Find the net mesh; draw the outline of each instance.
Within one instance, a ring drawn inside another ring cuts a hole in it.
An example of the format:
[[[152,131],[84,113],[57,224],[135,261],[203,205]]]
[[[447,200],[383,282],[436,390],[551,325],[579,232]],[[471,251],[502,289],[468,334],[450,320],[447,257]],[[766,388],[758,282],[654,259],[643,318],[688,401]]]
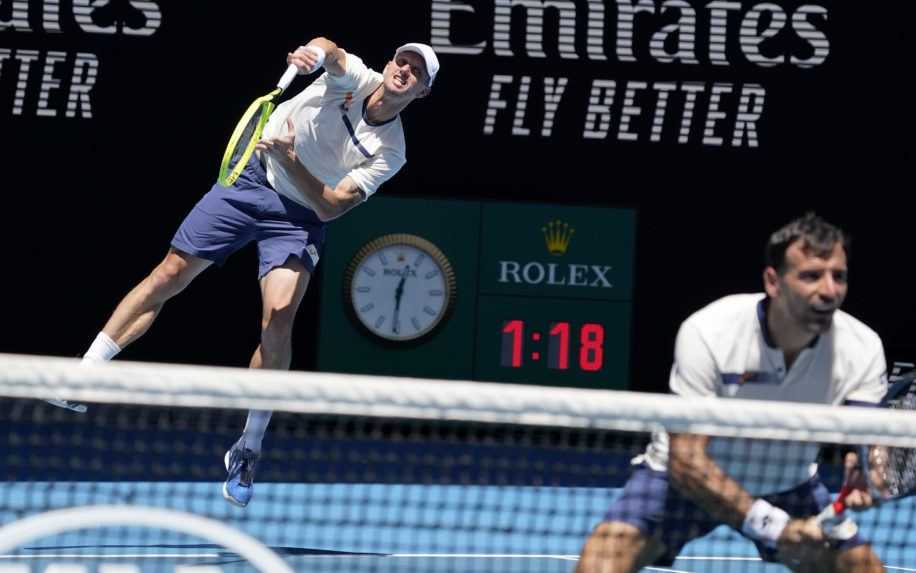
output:
[[[876,455],[882,456],[878,481],[886,486],[887,495],[894,496],[906,495],[909,491],[916,491],[916,449],[890,447],[877,449],[871,453],[872,457]],[[916,383],[912,382],[916,375],[916,371],[911,371],[897,377],[896,383],[892,385],[886,400],[889,408],[913,411],[916,410]],[[913,364],[907,364],[911,369]]]
[[[0,525],[15,525],[52,510],[92,507],[177,510],[210,519],[257,539],[297,571],[572,571],[585,540],[610,509],[633,520],[652,508],[653,488],[635,480],[636,473],[654,475],[648,465],[663,449],[662,430],[712,435],[707,453],[755,495],[773,493],[808,480],[816,460],[819,478],[834,495],[843,481],[843,455],[857,444],[878,444],[890,448],[916,448],[916,419],[912,412],[729,400],[692,400],[669,396],[525,386],[127,363],[85,367],[70,359],[0,355]],[[177,571],[192,566],[201,571],[256,571],[237,545],[162,524],[158,527],[132,525],[89,527],[52,532],[5,547],[6,530],[0,530],[0,565],[24,567],[16,571],[44,571],[47,564],[75,563],[89,572],[122,565],[117,571]],[[729,526],[709,526],[710,533],[688,541],[707,526],[708,514],[668,499],[658,508],[672,517],[665,542],[685,544],[671,564],[659,562],[662,571],[785,571],[785,567],[762,562],[756,546]],[[910,497],[853,515],[861,535],[889,568],[916,568],[916,509]],[[223,501],[224,455],[242,432],[247,407],[275,411],[255,475],[254,497],[245,509]],[[40,400],[52,395],[90,402],[86,415],[56,408]],[[779,502],[801,515],[817,513],[809,500],[800,495]]]

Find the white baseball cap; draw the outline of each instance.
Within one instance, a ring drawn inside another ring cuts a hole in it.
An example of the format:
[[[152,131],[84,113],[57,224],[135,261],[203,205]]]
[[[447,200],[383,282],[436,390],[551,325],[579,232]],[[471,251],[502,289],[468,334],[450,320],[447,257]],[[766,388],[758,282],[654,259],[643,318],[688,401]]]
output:
[[[405,51],[413,52],[418,54],[423,58],[428,76],[427,86],[431,87],[440,67],[438,59],[432,48],[428,45],[420,43],[408,43],[399,47],[396,51],[395,56]]]

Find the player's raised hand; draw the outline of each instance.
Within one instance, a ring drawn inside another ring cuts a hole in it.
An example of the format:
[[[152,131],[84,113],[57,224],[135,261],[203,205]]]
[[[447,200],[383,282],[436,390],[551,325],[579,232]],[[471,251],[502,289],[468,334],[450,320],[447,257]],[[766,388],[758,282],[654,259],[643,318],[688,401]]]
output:
[[[323,66],[326,54],[321,47],[313,45],[301,46],[287,55],[287,64],[294,65],[298,68],[300,74],[309,74],[314,72]]]

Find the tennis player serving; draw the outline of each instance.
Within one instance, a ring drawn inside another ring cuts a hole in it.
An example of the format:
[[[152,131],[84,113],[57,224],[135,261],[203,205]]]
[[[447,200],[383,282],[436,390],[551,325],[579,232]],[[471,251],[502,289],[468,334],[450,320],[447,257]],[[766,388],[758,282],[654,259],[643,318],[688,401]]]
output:
[[[584,545],[576,572],[632,572],[651,565],[670,566],[685,544],[725,523],[755,543],[763,560],[783,563],[793,571],[876,573],[884,570],[879,559],[851,521],[835,526],[835,536],[823,527],[818,514],[831,503],[830,494],[813,466],[819,445],[775,440],[745,440],[658,431],[644,454],[633,459],[633,471],[623,490]],[[679,396],[820,403],[834,405],[878,406],[888,389],[883,345],[877,333],[839,308],[847,294],[849,240],[843,231],[810,213],[773,232],[767,245],[763,282],[765,293],[727,296],[699,310],[682,323],[675,344],[675,359],[670,378],[670,389]],[[874,503],[866,491],[857,489],[846,498],[846,506],[860,510]],[[853,453],[847,455],[847,471],[852,474],[858,464]]]
[[[275,108],[245,166],[233,176],[225,159],[220,181],[203,196],[181,224],[163,261],[121,301],[84,356],[84,361],[107,361],[145,333],[166,303],[213,263],[221,265],[231,254],[250,242],[257,243],[262,304],[261,339],[250,360],[251,368],[288,369],[292,358],[291,336],[295,316],[319,257],[327,223],[368,199],[406,163],[405,138],[399,114],[414,100],[428,96],[440,67],[434,51],[425,44],[409,43],[399,47],[380,73],[368,68],[359,57],[348,53],[328,39],[318,37],[287,55],[287,62],[304,74],[325,71],[301,92]],[[228,476],[223,488],[225,499],[239,506],[247,505],[253,494],[253,477],[271,412],[250,410],[242,436],[226,453]],[[48,401],[76,411],[85,411],[84,405],[61,399]],[[282,92],[290,77],[285,74],[276,93]]]

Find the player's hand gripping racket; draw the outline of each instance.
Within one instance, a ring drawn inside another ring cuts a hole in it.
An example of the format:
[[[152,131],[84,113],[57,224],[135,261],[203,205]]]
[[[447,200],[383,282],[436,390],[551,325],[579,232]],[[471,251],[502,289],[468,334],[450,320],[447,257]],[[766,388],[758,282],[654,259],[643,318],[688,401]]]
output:
[[[218,180],[222,186],[231,186],[241,174],[254,151],[256,145],[260,139],[265,126],[276,105],[278,99],[290,84],[299,71],[296,65],[290,64],[278,83],[276,88],[268,94],[258,98],[251,103],[236,126],[230,138],[222,159]],[[309,72],[316,71],[324,62],[324,52],[313,46],[308,46],[316,54],[316,63]]]
[[[817,520],[829,537],[836,539],[848,539],[856,533],[857,528],[854,522],[844,517],[847,497],[855,490],[865,488],[877,504],[910,496],[916,494],[916,449],[879,446],[864,446],[859,448],[859,482],[864,481],[864,485],[848,482],[842,488],[836,500],[828,506],[817,516]],[[892,384],[881,406],[893,409],[916,410],[916,370],[891,379]]]

